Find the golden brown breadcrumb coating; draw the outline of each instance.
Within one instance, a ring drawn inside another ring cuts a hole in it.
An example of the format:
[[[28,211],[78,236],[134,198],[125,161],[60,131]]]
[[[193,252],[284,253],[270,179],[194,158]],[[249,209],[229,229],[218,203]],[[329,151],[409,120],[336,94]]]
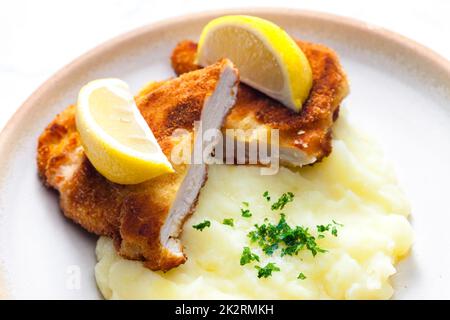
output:
[[[187,172],[188,164],[172,164],[176,173],[166,174],[136,185],[121,185],[111,182],[98,173],[84,154],[76,127],[74,106],[70,106],[55,118],[47,127],[39,138],[37,159],[39,174],[46,186],[56,189],[60,196],[60,205],[64,214],[90,232],[100,235],[110,236],[114,239],[117,251],[125,258],[143,261],[146,267],[155,270],[167,270],[187,261],[184,253],[176,254],[161,244],[160,237],[161,228],[166,220],[179,188]],[[207,68],[186,74],[178,78],[161,83],[149,85],[135,99],[139,110],[152,130],[165,155],[170,159],[171,150],[179,141],[171,136],[174,129],[184,128],[193,134],[194,120],[199,120],[205,100],[213,93],[225,67],[233,68],[228,59]],[[237,70],[232,69],[235,75],[234,91],[238,81]],[[191,212],[195,206],[195,200],[190,207]]]
[[[338,115],[340,103],[349,92],[347,78],[340,64],[336,53],[325,46],[301,41],[296,42],[308,58],[313,74],[313,85],[308,98],[299,113],[285,107],[281,103],[242,83],[239,86],[237,102],[225,121],[224,129],[246,129],[257,128],[261,126],[280,130],[280,147],[297,148],[318,161],[331,153],[332,126]],[[173,69],[178,75],[201,68],[194,63],[197,49],[197,44],[191,41],[181,41],[173,51],[171,59]]]

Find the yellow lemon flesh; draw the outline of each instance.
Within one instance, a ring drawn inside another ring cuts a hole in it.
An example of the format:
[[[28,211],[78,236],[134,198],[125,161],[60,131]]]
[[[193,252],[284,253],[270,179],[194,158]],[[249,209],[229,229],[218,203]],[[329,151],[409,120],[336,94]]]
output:
[[[127,84],[119,79],[101,79],[90,82],[80,90],[76,112],[76,124],[86,155],[97,171],[110,181],[121,184],[136,184],[168,172],[173,172],[173,168],[161,149],[156,139],[138,109]]]
[[[197,55],[197,63],[202,66],[211,64],[222,58],[229,58],[238,67],[242,81],[269,96],[280,101],[286,106],[298,112],[307,98],[312,85],[312,73],[310,65],[305,55],[296,43],[283,29],[271,22],[257,17],[236,15],[238,16],[224,16],[210,21],[204,28],[200,37]]]

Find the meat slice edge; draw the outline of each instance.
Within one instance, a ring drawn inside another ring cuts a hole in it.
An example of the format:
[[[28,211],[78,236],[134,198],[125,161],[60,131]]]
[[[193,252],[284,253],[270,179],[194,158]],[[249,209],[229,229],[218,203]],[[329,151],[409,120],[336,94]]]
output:
[[[182,228],[183,223],[194,209],[201,188],[204,184],[207,178],[207,166],[202,159],[201,164],[193,163],[190,164],[188,171],[177,193],[176,199],[170,209],[168,217],[161,230],[161,242],[163,246],[174,254],[182,255],[182,247],[179,238]],[[202,152],[202,157],[204,149],[216,146],[219,142],[212,137],[209,140],[202,136],[205,131],[212,130],[219,132],[226,116],[234,105],[236,100],[238,77],[237,72],[231,62],[227,61],[223,68],[222,74],[212,95],[206,98],[201,114],[199,130],[195,135],[194,145],[193,150]]]
[[[77,223],[89,232],[113,238],[119,254],[128,259],[143,261],[145,266],[154,270],[168,270],[187,261],[178,238],[182,230],[182,224],[195,207],[199,190],[206,178],[206,169],[200,165],[189,166],[183,163],[174,165],[175,173],[162,175],[151,180],[137,185],[120,185],[110,182],[96,171],[84,154],[74,120],[74,106],[70,106],[50,123],[39,138],[37,159],[39,175],[45,185],[59,192],[61,208],[65,216]],[[136,97],[138,108],[153,131],[164,152],[170,159],[171,151],[180,141],[171,134],[178,128],[185,129],[188,137],[194,135],[193,121],[205,118],[206,127],[220,127],[222,119],[234,103],[238,80],[238,73],[230,61],[224,60],[207,68],[187,74],[175,79],[154,85],[150,89]],[[177,198],[183,199],[184,191],[178,192],[184,181],[185,189],[194,184],[192,196],[186,201],[188,205],[183,207],[174,203]],[[163,241],[160,233],[164,225],[165,232]],[[196,183],[192,184],[190,177],[198,177]],[[208,120],[209,114],[213,114],[212,120]],[[165,222],[171,216],[170,224]]]

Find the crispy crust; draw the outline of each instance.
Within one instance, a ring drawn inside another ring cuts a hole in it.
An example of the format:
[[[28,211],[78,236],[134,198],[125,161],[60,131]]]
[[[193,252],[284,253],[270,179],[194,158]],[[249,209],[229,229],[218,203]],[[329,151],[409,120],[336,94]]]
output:
[[[145,266],[154,270],[168,270],[185,262],[187,257],[183,254],[175,254],[161,245],[160,232],[188,168],[186,164],[173,164],[176,173],[163,175],[137,185],[121,185],[110,182],[96,171],[83,152],[75,121],[75,106],[70,106],[55,118],[47,127],[39,138],[37,159],[39,174],[44,184],[59,191],[61,207],[65,215],[90,232],[100,235],[106,235],[114,238],[117,251],[125,258],[144,261]],[[187,129],[192,136],[194,120],[199,120],[205,99],[213,92],[225,65],[229,66],[229,61],[224,60],[208,68],[187,74],[172,80],[147,86],[136,98],[137,106],[154,133],[164,153],[168,156],[177,141],[170,136],[177,127]],[[190,213],[195,209],[196,201],[190,207]]]
[[[301,111],[297,113],[285,107],[280,103],[241,83],[239,87],[237,102],[225,121],[224,129],[244,129],[257,128],[261,126],[280,130],[280,146],[300,149],[308,155],[314,157],[319,160],[331,153],[331,127],[338,116],[339,105],[348,93],[349,89],[347,78],[334,51],[322,45],[300,41],[296,41],[308,58],[313,74],[313,84],[310,94]],[[197,44],[191,41],[181,41],[172,52],[171,60],[174,71],[180,74],[201,68],[194,63],[197,48]]]
[[[184,255],[175,255],[160,244],[160,232],[187,169],[185,165],[173,165],[176,173],[164,175],[138,185],[125,186],[112,183],[99,174],[84,155],[75,125],[74,106],[70,106],[50,123],[39,138],[37,159],[39,174],[46,186],[59,190],[61,207],[65,215],[92,233],[110,236],[115,240],[116,248],[123,257],[143,261],[146,267],[155,270],[167,270],[187,261]],[[237,129],[247,129],[262,126],[280,129],[280,142],[282,146],[295,147],[319,159],[331,153],[331,127],[338,114],[339,104],[348,92],[347,79],[334,52],[323,46],[300,42],[300,46],[308,57],[313,71],[313,87],[309,97],[300,113],[296,113],[270,98],[245,85],[240,85],[237,102],[225,121],[224,128]],[[178,79],[147,85],[135,99],[138,107],[154,133],[164,153],[169,156],[175,143],[171,135],[176,128],[183,128],[192,132],[194,121],[199,119],[205,98],[212,92],[222,69],[216,65],[196,72],[189,73]],[[173,66],[178,75],[200,68],[193,63],[197,44],[185,40],[175,48],[172,57]],[[193,202],[190,212],[196,207]]]

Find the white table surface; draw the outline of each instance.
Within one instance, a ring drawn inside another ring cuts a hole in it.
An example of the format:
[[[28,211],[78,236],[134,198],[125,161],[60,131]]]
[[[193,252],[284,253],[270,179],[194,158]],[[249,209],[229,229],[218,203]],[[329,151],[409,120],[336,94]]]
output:
[[[398,32],[427,46],[450,60],[450,1],[446,0],[378,0],[372,1],[350,0],[261,0],[257,1],[233,0],[162,0],[156,1],[130,0],[0,0],[0,102],[0,128],[2,128],[22,102],[43,82],[59,69],[86,51],[108,39],[137,27],[170,17],[189,13],[222,8],[263,7],[289,7],[327,12],[356,18]]]

